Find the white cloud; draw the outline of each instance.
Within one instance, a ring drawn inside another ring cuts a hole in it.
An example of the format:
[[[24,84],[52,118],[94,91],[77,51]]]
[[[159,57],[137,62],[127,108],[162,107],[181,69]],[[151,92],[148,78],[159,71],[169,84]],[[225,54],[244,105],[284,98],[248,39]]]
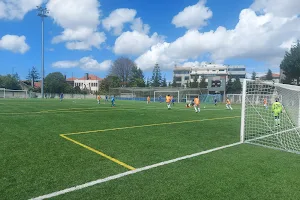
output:
[[[0,3],[0,19],[17,20],[22,20],[26,14],[28,12],[34,9],[44,1],[42,0],[1,0]]]
[[[52,67],[57,68],[71,68],[78,67],[86,71],[104,71],[108,70],[112,63],[112,61],[110,60],[106,60],[101,63],[100,64],[97,60],[93,59],[94,58],[90,56],[88,57],[84,57],[79,60],[75,61],[59,61],[52,64]]]
[[[174,63],[185,62],[191,59],[195,59],[205,54],[210,54],[210,59],[214,62],[222,62],[227,59],[232,58],[241,58],[252,59],[267,63],[269,67],[278,66],[284,54],[285,49],[295,38],[299,38],[300,26],[300,18],[295,16],[291,17],[286,17],[278,16],[273,13],[257,14],[253,9],[245,9],[240,12],[239,20],[234,29],[227,29],[221,26],[214,30],[207,32],[201,32],[195,29],[187,31],[183,36],[178,38],[174,42],[160,44],[152,46],[151,49],[136,59],[136,61],[142,69],[147,68],[157,62],[162,66],[166,68]],[[286,1],[281,3],[286,5]],[[294,1],[288,1],[292,4]]]
[[[61,26],[65,30],[60,35],[53,38],[52,42],[57,43],[66,42],[66,48],[73,50],[90,50],[94,47],[99,49],[101,44],[106,41],[106,35],[102,32],[98,32],[97,29],[100,23],[99,16],[100,18],[99,2],[96,0],[63,0],[65,1],[50,0],[47,5],[47,7],[50,11],[49,15],[53,18],[56,23]]]
[[[180,12],[175,16],[173,17],[172,22],[176,27],[184,27],[188,29],[198,29],[206,25],[207,25],[207,20],[211,18],[213,14],[211,10],[207,7],[205,7],[206,0],[200,0],[197,4],[184,8],[184,10]]]
[[[57,68],[73,68],[79,66],[79,62],[77,61],[59,61],[54,63],[53,62],[52,67]]]
[[[104,28],[108,31],[110,31],[112,28],[113,30],[114,35],[119,35],[121,34],[125,23],[128,23],[133,21],[136,15],[137,11],[133,9],[123,8],[113,10],[107,18],[103,19],[102,24]]]
[[[299,0],[255,0],[251,7],[253,10],[258,11],[262,13],[271,13],[277,16],[282,17],[292,17],[296,15],[299,15],[300,11]]]
[[[24,36],[8,35],[4,35],[0,40],[0,51],[1,49],[23,54],[28,51],[30,47],[29,46],[26,42],[26,37]]]
[[[129,27],[133,30],[131,31],[136,31],[140,33],[147,34],[148,34],[150,30],[150,26],[147,24],[143,24],[142,20],[140,19],[142,18],[137,18],[135,19],[134,19],[131,26]]]
[[[114,49],[115,54],[122,55],[139,55],[143,53],[153,45],[158,43],[158,42],[162,40],[163,39],[159,37],[157,33],[155,33],[150,37],[146,34],[135,31],[131,32],[128,31],[123,33],[116,39]]]

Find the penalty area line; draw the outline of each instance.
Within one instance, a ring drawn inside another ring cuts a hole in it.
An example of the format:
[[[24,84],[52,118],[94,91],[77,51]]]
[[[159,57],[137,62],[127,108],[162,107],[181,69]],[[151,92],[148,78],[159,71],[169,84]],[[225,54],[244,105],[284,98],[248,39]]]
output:
[[[216,151],[235,146],[242,144],[241,142],[237,142],[239,143],[235,143],[207,150],[192,154],[162,162],[147,166],[139,168],[137,168],[133,170],[118,174],[101,179],[96,180],[72,187],[58,191],[44,195],[30,199],[33,200],[39,200],[46,199],[54,197],[61,195],[79,190],[86,188],[103,183],[113,180],[117,179],[130,175],[162,166],[177,162],[183,160],[191,158],[210,153]]]

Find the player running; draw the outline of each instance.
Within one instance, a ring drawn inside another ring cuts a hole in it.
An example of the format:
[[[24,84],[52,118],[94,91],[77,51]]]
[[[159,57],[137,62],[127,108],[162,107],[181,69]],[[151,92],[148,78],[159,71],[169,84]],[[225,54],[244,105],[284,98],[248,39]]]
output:
[[[114,96],[112,96],[111,101],[111,107],[115,107],[115,100]]]
[[[98,104],[100,104],[101,96],[99,95],[98,94],[97,99]]]
[[[215,106],[217,106],[217,98],[215,96],[214,101]]]
[[[162,96],[160,94],[159,98],[159,102],[162,103]]]
[[[60,101],[63,101],[64,95],[62,92],[60,95]]]
[[[171,100],[173,107],[175,104],[175,100],[172,95],[172,100]]]
[[[268,99],[264,98],[263,103],[264,103],[264,107],[267,109],[268,109],[267,100]]]
[[[276,98],[274,103],[272,105],[272,112],[274,113],[275,125],[276,126],[280,126],[280,118],[279,116],[281,112],[282,114],[282,107],[281,103],[280,103],[278,98]]]
[[[151,103],[150,102],[150,96],[148,96],[147,99],[147,104]]]
[[[231,102],[230,102],[229,98],[226,98],[226,108],[232,110],[233,110],[231,106]]]
[[[195,97],[194,100],[194,108],[196,113],[199,113],[200,111],[200,101],[198,97]]]
[[[170,101],[171,103],[171,98],[169,94],[166,96],[166,101],[168,110],[172,109],[171,108]]]

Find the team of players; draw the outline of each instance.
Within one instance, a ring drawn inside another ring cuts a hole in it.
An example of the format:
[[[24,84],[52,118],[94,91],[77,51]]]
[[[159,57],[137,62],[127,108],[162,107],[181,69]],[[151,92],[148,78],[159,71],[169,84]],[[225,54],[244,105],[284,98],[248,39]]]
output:
[[[274,115],[275,123],[276,126],[280,126],[280,115],[282,112],[282,104],[280,103],[278,98],[276,98],[274,103],[272,105],[272,111]],[[186,104],[186,107],[194,107],[196,113],[198,113],[201,111],[200,108],[200,101],[199,97],[196,96],[190,103]],[[172,95],[167,95],[166,98],[165,98],[168,110],[172,109],[171,108],[171,104],[175,105],[175,100]],[[232,106],[231,108],[231,103],[229,99],[230,98],[226,98],[226,109],[231,110],[233,110]],[[268,103],[267,98],[264,98],[263,100],[263,104],[266,110],[267,108],[268,110]],[[111,98],[111,106],[114,107],[115,105],[115,100],[114,96],[112,97]],[[101,98],[100,94],[99,96],[98,94],[97,99],[98,104],[100,104]],[[150,96],[148,96],[147,99],[147,104],[149,104],[151,100]],[[218,99],[214,98],[214,103],[216,107],[217,104],[217,100]],[[106,94],[105,98],[105,102],[108,102],[108,97]],[[61,102],[63,98],[63,95],[60,96]],[[162,102],[162,98],[160,95],[159,100],[160,98],[160,102]]]

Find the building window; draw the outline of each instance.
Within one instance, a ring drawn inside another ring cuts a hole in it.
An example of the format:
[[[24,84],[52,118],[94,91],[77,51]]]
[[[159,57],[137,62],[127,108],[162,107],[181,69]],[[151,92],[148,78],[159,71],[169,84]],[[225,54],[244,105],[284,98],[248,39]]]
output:
[[[189,80],[189,76],[185,76],[185,80]]]

